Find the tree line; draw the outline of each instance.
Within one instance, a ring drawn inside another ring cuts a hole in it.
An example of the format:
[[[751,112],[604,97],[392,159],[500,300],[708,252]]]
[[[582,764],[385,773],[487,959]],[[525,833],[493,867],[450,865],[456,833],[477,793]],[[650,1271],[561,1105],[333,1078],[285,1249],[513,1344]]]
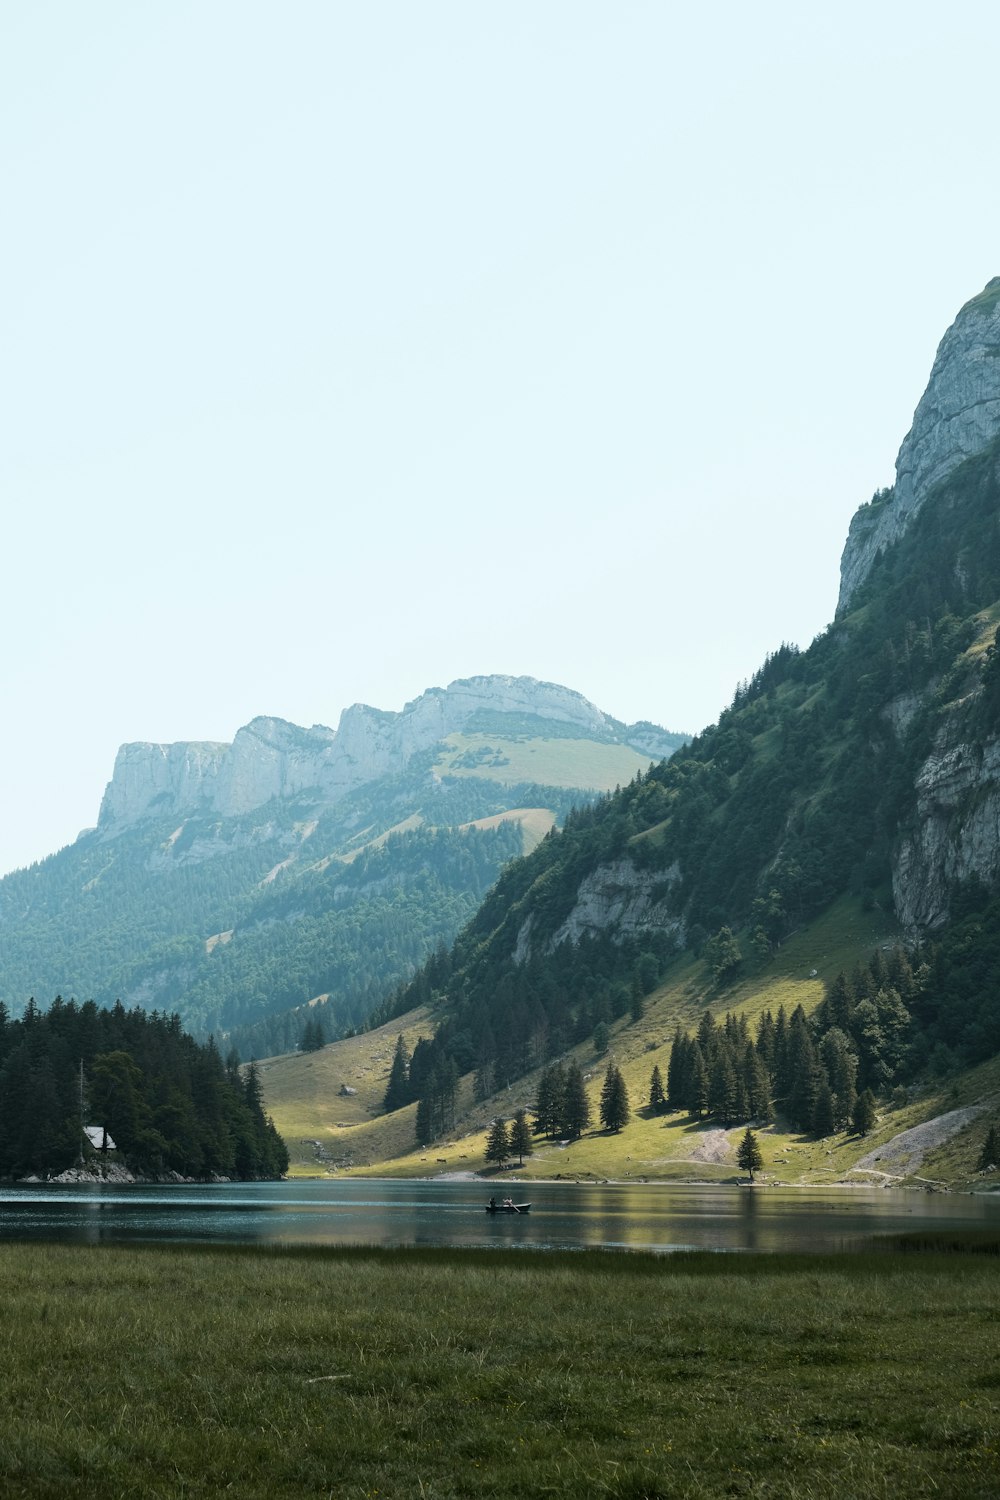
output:
[[[6,1179],[58,1174],[94,1152],[81,1127],[95,1124],[113,1140],[119,1160],[142,1175],[175,1173],[185,1177],[275,1178],[287,1171],[288,1156],[284,1143],[264,1110],[260,1078],[255,1063],[242,1072],[235,1056],[224,1062],[212,1040],[200,1045],[181,1029],[179,1016],[122,1007],[100,1008],[91,1000],[81,1004],[57,997],[45,1011],[30,1000],[22,1018],[13,1021],[0,1003],[0,1176]]]

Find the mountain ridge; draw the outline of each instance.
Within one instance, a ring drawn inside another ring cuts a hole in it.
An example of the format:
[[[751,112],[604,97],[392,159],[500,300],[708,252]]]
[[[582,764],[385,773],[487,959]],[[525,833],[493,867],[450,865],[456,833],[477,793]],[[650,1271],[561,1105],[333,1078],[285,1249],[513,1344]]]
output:
[[[385,775],[399,774],[412,757],[464,728],[479,713],[521,714],[579,727],[588,738],[595,735],[632,746],[658,760],[686,739],[644,721],[630,727],[608,716],[576,691],[532,678],[498,674],[455,680],[446,688],[430,688],[396,712],[358,703],[343,710],[337,730],[318,724],[307,729],[276,717],[258,716],[239,729],[232,742],[126,743],[119,749],[112,777],[103,796],[97,827],[101,833],[112,835],[146,817],[204,812],[232,818],[251,813],[275,798],[303,797],[317,805],[333,805],[358,788]]]
[[[260,716],[241,729],[231,745],[209,742],[123,746],[97,827],[38,865],[0,879],[0,999],[16,1015],[30,996],[77,995],[181,1014],[186,1025],[259,1053],[293,1049],[319,1006],[327,1036],[364,1023],[369,1010],[467,922],[506,862],[528,850],[571,810],[646,768],[652,756],[627,744],[627,738],[667,753],[686,738],[644,722],[631,731],[572,690],[526,678],[478,677],[423,693],[398,714],[356,705],[342,713],[340,732]]]

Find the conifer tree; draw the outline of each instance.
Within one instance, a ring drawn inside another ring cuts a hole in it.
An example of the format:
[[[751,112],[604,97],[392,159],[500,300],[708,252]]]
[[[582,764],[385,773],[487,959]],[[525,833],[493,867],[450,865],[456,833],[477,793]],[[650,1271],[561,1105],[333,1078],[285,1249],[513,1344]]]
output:
[[[506,1122],[502,1117],[497,1117],[493,1122],[487,1137],[485,1155],[486,1163],[494,1163],[501,1169],[511,1154],[511,1145]]]
[[[828,1082],[823,1078],[817,1091],[813,1112],[812,1131],[815,1136],[823,1138],[833,1134],[836,1127],[835,1122],[834,1096]]]
[[[749,1173],[751,1182],[753,1182],[754,1172],[761,1169],[764,1163],[757,1139],[753,1131],[748,1126],[737,1151],[737,1163],[741,1169]]]
[[[523,1166],[523,1158],[533,1153],[533,1142],[531,1129],[525,1108],[519,1108],[515,1114],[510,1126],[509,1141],[511,1154],[517,1154],[519,1161],[519,1166]]]
[[[701,1118],[708,1109],[709,1089],[708,1073],[700,1046],[695,1042],[692,1047],[692,1055],[689,1090],[687,1104],[690,1113],[697,1118]]]
[[[410,1102],[409,1075],[410,1058],[402,1034],[397,1039],[395,1049],[383,1102],[383,1107],[386,1112],[393,1112]]]
[[[746,1093],[746,1103],[747,1113],[750,1118],[769,1122],[773,1117],[769,1076],[765,1062],[753,1044],[748,1042],[745,1049],[743,1077]]]
[[[614,1063],[610,1063],[606,1073],[600,1099],[600,1118],[605,1129],[617,1133],[627,1124],[631,1113],[626,1086],[621,1072]]]
[[[991,1125],[987,1134],[977,1162],[977,1170],[986,1171],[993,1167],[1000,1166],[1000,1142],[996,1125]]]
[[[666,1101],[660,1069],[658,1065],[654,1065],[651,1076],[650,1084],[649,1107],[653,1112],[658,1114],[664,1112],[666,1108]]]
[[[534,1108],[535,1118],[535,1130],[547,1136],[555,1136],[562,1127],[565,1097],[565,1069],[561,1063],[555,1063],[543,1070],[539,1081],[538,1092]]]
[[[679,1024],[675,1030],[667,1070],[667,1099],[670,1108],[676,1110],[686,1107],[688,1102],[691,1041],[687,1034],[682,1032]]]
[[[425,1146],[433,1139],[433,1128],[431,1102],[429,1097],[424,1095],[417,1102],[415,1125],[415,1138],[418,1145]]]
[[[856,1133],[863,1136],[869,1133],[875,1123],[876,1117],[875,1097],[870,1089],[866,1088],[857,1098],[852,1115],[852,1124]]]
[[[572,1062],[567,1069],[563,1105],[562,1128],[566,1135],[572,1140],[578,1139],[591,1123],[591,1111],[582,1072],[578,1064]]]

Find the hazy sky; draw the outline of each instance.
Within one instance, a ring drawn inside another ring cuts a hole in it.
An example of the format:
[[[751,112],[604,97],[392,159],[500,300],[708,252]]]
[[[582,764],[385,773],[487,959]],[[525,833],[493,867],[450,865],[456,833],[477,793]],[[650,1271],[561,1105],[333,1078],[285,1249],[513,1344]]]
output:
[[[944,327],[1000,267],[1000,206],[995,163],[1000,10],[994,4],[604,3],[361,2],[0,2],[0,302],[3,708],[0,870],[44,856],[93,821],[120,741],[224,739],[259,712],[330,725],[357,699],[395,710],[427,687],[481,672],[527,674],[573,686],[615,716],[698,730],[783,638],[807,644],[834,613],[840,552],[852,512],[890,477]]]

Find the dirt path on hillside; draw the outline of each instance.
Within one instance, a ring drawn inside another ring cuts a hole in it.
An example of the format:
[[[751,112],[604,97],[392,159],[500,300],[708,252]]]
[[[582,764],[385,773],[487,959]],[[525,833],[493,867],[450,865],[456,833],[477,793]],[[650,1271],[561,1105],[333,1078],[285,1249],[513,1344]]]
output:
[[[862,1157],[849,1172],[866,1172],[885,1177],[911,1175],[919,1169],[927,1153],[946,1142],[990,1107],[986,1104],[979,1104],[946,1113],[900,1133]]]

